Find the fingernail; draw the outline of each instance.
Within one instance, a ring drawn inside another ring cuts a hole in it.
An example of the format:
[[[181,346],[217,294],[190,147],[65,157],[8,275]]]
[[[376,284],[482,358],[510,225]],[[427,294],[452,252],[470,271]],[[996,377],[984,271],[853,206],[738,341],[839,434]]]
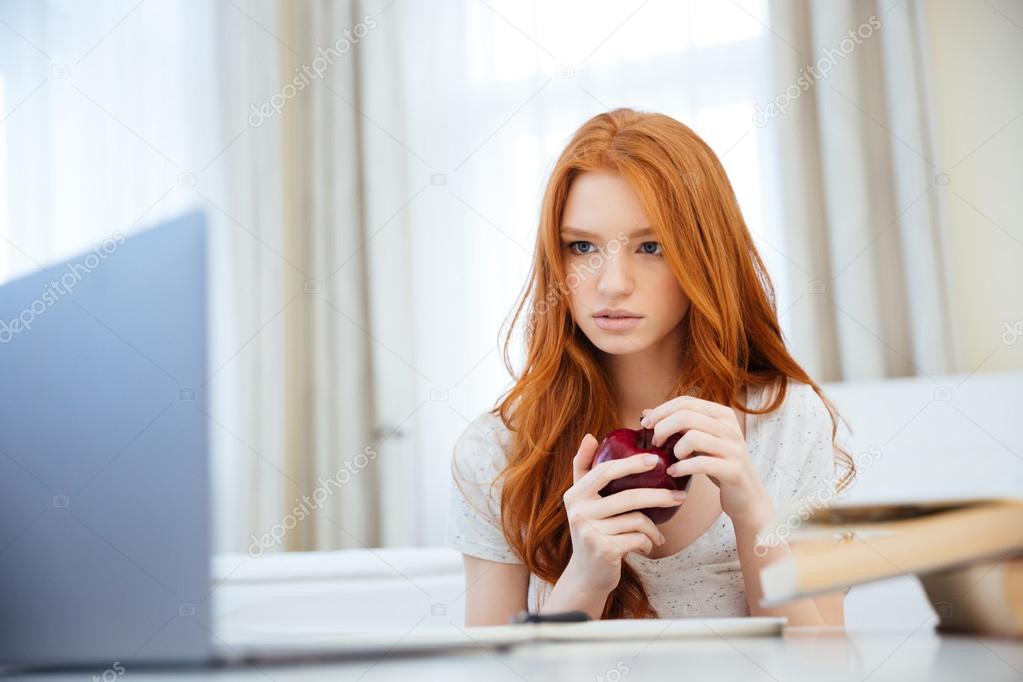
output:
[[[664,544],[666,542],[666,538],[665,538],[662,533],[660,536],[660,544]]]
[[[640,419],[640,424],[645,428],[649,428],[649,419],[645,415]]]
[[[643,459],[643,463],[649,466],[655,465],[660,459],[657,455],[651,455],[646,455]]]
[[[672,492],[672,495],[675,500],[681,500],[685,498],[687,494],[686,491],[677,490]]]

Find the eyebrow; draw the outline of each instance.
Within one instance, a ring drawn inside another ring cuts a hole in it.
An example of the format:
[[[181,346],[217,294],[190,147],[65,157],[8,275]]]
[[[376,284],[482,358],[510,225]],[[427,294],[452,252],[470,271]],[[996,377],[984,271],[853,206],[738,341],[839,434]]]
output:
[[[580,236],[594,238],[599,236],[576,227],[564,226],[561,230],[562,235],[570,233]],[[655,232],[652,227],[647,227],[636,230],[628,235],[631,238],[655,234]]]

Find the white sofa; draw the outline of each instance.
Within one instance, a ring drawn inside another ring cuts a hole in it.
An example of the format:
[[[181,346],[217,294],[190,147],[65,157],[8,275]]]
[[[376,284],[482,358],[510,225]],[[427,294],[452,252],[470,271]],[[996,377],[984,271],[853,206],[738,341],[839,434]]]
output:
[[[1023,494],[1023,429],[1018,428],[1023,410],[1023,372],[837,384],[823,387],[854,429],[850,445],[862,467],[858,478],[848,493],[849,500],[897,499],[948,496]],[[390,548],[269,554],[254,560],[243,554],[217,557],[213,576],[220,583],[213,606],[221,620],[250,634],[278,632],[284,623],[297,634],[387,626],[410,628],[423,620],[464,623],[464,584],[460,554],[447,548]],[[934,615],[916,578],[902,577],[854,588],[846,599],[847,626],[858,629],[915,628]]]
[[[444,547],[418,548],[401,547],[265,554],[257,559],[241,554],[221,555],[213,563],[214,581],[220,584],[214,592],[213,607],[217,626],[227,629],[232,641],[251,641],[265,635],[276,640],[279,633],[301,635],[391,627],[409,629],[418,624],[464,624],[464,582],[461,553]]]

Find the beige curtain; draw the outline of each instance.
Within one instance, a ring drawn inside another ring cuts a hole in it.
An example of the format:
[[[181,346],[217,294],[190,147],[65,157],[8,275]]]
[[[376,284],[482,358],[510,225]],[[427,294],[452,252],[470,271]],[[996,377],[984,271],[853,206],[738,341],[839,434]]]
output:
[[[755,122],[771,131],[779,162],[782,213],[785,218],[787,242],[783,247],[793,283],[806,282],[792,301],[778,303],[788,342],[813,376],[830,381],[951,372],[956,366],[957,343],[950,319],[947,242],[937,187],[943,182],[942,169],[934,153],[919,11],[916,1],[888,2],[773,0],[770,9],[774,99],[764,103]]]
[[[220,3],[223,123],[230,145],[223,153],[228,185],[220,196],[205,196],[211,210],[229,217],[230,233],[219,235],[221,260],[232,265],[213,277],[232,277],[237,298],[221,308],[234,311],[237,338],[223,340],[223,346],[241,349],[213,380],[215,470],[217,550],[241,551],[274,530],[281,540],[255,544],[259,551],[379,546],[376,504],[378,458],[372,415],[371,366],[362,203],[360,117],[349,103],[358,101],[357,56],[350,43],[338,42],[361,21],[352,2],[308,2]]]

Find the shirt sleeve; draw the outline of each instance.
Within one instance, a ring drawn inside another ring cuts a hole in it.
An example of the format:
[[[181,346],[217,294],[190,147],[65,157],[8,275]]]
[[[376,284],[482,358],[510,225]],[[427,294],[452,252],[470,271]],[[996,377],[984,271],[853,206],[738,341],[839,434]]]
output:
[[[826,405],[809,384],[797,384],[794,389],[794,420],[792,426],[791,442],[795,444],[789,466],[798,470],[792,496],[802,502],[824,506],[831,503],[837,493],[837,482],[836,449],[832,434],[832,420]]]
[[[451,462],[451,483],[449,505],[446,527],[446,545],[466,554],[501,563],[522,563],[504,538],[500,523],[500,502],[501,484],[491,485],[498,477],[507,458],[498,437],[499,418],[489,413],[484,413],[470,424],[456,441]]]

